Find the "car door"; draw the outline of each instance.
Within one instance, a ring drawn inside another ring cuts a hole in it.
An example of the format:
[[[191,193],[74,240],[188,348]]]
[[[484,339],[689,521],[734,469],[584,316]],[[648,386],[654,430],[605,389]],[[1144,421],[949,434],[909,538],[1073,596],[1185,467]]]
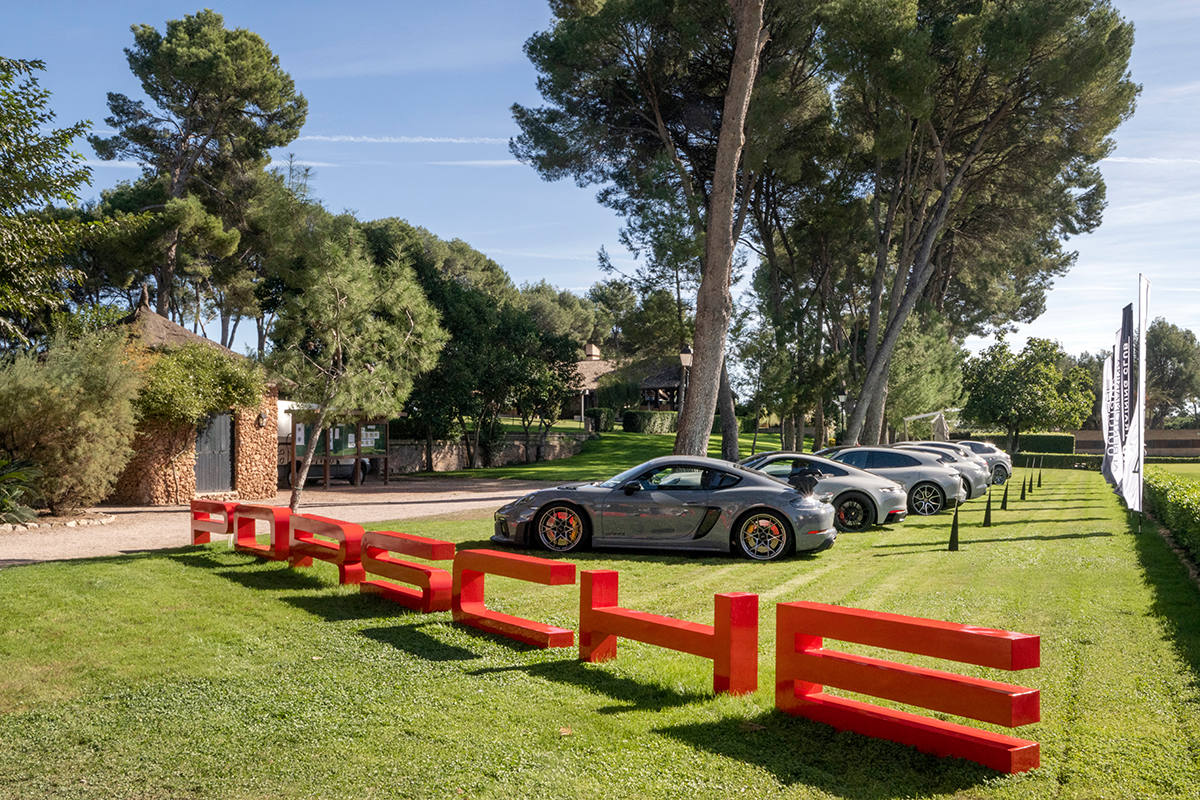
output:
[[[867,455],[866,470],[899,483],[908,491],[920,478],[918,469],[921,465],[919,461],[911,456],[898,451],[881,449],[868,451]]]
[[[602,527],[606,538],[632,543],[663,543],[692,539],[705,517],[710,490],[705,487],[705,468],[687,464],[665,464],[650,470],[624,486],[614,489],[606,501],[602,516]]]

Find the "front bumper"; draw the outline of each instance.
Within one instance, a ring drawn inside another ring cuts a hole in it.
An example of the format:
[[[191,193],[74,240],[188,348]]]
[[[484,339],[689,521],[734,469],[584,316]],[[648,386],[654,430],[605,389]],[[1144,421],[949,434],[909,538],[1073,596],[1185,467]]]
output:
[[[529,521],[520,519],[520,517],[513,517],[499,511],[494,514],[494,532],[490,539],[492,543],[520,547],[529,547]]]
[[[902,522],[907,517],[907,510],[905,509],[892,511],[887,514],[882,524],[888,525]]]
[[[813,554],[821,552],[832,547],[837,537],[837,532],[836,528],[831,527],[824,530],[804,532],[797,535],[796,549],[797,553],[806,553]]]

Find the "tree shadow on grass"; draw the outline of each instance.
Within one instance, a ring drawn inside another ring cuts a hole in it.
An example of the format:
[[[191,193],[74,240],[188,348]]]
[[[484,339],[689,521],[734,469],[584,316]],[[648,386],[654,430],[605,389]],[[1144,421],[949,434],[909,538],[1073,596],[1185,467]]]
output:
[[[862,800],[887,800],[891,798],[938,795],[956,796],[995,778],[998,774],[984,767],[964,760],[931,756],[904,745],[836,730],[832,727],[771,710],[751,719],[735,718],[657,728],[655,732],[677,740],[688,746],[769,770],[783,785],[809,785],[833,796]]]
[[[472,650],[443,642],[420,629],[426,625],[434,625],[441,624],[429,622],[363,629],[359,633],[368,638],[430,661],[467,661],[481,657]]]
[[[471,675],[483,675],[496,672],[519,671],[554,682],[570,685],[620,701],[620,705],[607,706],[597,709],[598,713],[611,714],[633,711],[656,711],[712,700],[712,694],[693,692],[681,692],[655,684],[646,683],[614,674],[602,665],[588,664],[575,659],[563,660],[522,665],[484,668],[470,672]]]
[[[1177,653],[1190,666],[1193,687],[1200,687],[1200,616],[1195,612],[1200,605],[1200,589],[1190,578],[1186,567],[1155,529],[1156,521],[1148,517],[1139,534],[1136,518],[1127,522],[1129,534],[1133,537],[1136,551],[1153,594],[1151,613],[1161,621],[1171,638]]]
[[[247,588],[258,590],[275,591],[311,589],[326,589],[330,586],[315,575],[284,567],[280,569],[270,570],[241,571],[233,569],[216,570],[213,574],[226,578]]]
[[[1047,535],[1039,535],[981,538],[963,534],[960,528],[960,542],[964,544],[1003,543],[1023,541],[1044,541],[1107,537],[1113,537],[1111,533],[1100,531],[1088,533],[1078,533]],[[920,542],[904,542],[872,545],[872,549],[900,548],[905,547],[918,549],[914,551],[906,551],[902,553],[873,553],[877,557],[905,554],[909,552],[922,552],[932,549],[936,550],[945,549],[945,546],[933,547],[927,547],[931,542],[924,541]],[[947,531],[947,542],[949,535]]]

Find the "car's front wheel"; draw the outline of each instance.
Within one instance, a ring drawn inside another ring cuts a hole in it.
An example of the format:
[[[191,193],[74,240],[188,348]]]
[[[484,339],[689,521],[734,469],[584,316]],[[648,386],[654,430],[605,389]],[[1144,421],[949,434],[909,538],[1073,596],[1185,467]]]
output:
[[[941,511],[945,506],[945,495],[941,488],[934,484],[926,482],[915,485],[909,495],[908,504],[910,512],[924,516],[932,515]]]
[[[1002,485],[1008,480],[1009,474],[1005,468],[1002,465],[998,464],[993,467],[992,474],[992,483],[995,485]]]
[[[538,543],[545,549],[553,552],[566,553],[577,551],[584,546],[589,536],[589,522],[578,508],[565,504],[553,504],[541,510],[534,522]]]
[[[835,502],[835,525],[840,532],[861,532],[869,529],[874,523],[874,512],[870,500],[865,496],[856,492],[848,492],[838,498]]]
[[[735,535],[738,547],[741,553],[750,559],[762,561],[773,561],[784,557],[790,553],[794,547],[793,535],[789,523],[776,513],[768,510],[760,510],[749,513],[738,521],[735,531]]]

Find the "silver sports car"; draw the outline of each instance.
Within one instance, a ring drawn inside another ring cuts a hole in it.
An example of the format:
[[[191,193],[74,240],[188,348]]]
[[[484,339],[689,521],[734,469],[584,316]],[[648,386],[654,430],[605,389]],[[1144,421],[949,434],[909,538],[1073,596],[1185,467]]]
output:
[[[836,538],[833,506],[817,497],[803,493],[763,473],[709,457],[669,456],[653,459],[602,482],[567,485],[536,491],[500,508],[494,515],[494,543],[539,547],[564,554],[588,547],[617,547],[734,552],[759,561],[777,560],[793,552],[819,552],[832,546]]]
[[[822,450],[818,454],[899,482],[908,491],[908,509],[919,515],[932,515],[966,500],[967,496],[960,473],[939,461],[936,455],[913,450],[906,451],[886,446],[848,446]]]
[[[944,443],[920,442],[918,443],[901,443],[894,446],[900,449],[911,452],[916,451],[933,454],[943,463],[957,471],[962,477],[969,501],[983,495],[992,482],[991,472],[984,460],[956,445],[948,445]]]
[[[984,459],[992,473],[992,483],[997,484],[1003,484],[1011,477],[1013,470],[1011,457],[1007,453],[991,443],[971,440],[962,440],[957,443],[967,448]]]
[[[778,451],[755,454],[742,460],[741,464],[795,484],[795,478],[810,476],[815,479],[815,492],[831,494],[835,513],[835,525],[840,532],[863,532],[876,524],[890,524],[902,522],[907,515],[906,490],[899,483],[854,467],[812,454]]]

